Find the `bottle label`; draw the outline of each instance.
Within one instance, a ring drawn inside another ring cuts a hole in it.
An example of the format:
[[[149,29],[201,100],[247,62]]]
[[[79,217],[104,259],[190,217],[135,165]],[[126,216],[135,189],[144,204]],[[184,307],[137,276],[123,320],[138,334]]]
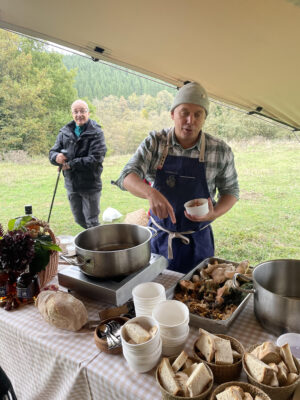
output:
[[[33,296],[33,292],[32,287],[22,288],[17,287],[17,297],[20,298],[27,299],[31,299]]]
[[[0,286],[0,297],[3,297],[7,295],[7,287],[6,285],[4,286]]]

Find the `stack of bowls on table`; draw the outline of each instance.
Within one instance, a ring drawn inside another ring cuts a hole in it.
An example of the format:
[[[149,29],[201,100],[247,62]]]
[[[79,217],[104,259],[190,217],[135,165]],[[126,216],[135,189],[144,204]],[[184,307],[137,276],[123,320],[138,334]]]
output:
[[[144,316],[140,316],[127,321],[121,328],[121,337],[123,352],[123,354],[130,368],[136,372],[143,373],[149,371],[156,366],[161,356],[162,348],[162,342],[160,336],[159,328],[156,322],[152,317]],[[130,339],[127,333],[125,326],[132,323],[137,323],[149,332],[152,327],[156,326],[157,330],[151,339],[143,343],[138,344],[134,344],[129,342]]]
[[[146,282],[138,285],[133,289],[132,293],[135,310],[136,316],[152,316],[152,311],[155,306],[160,303],[166,299],[165,287],[161,284],[154,282]]]
[[[156,305],[153,310],[152,315],[159,327],[160,331],[160,335],[162,342],[162,354],[166,356],[177,356],[183,349],[189,333],[189,308],[183,303],[176,300],[166,300]]]

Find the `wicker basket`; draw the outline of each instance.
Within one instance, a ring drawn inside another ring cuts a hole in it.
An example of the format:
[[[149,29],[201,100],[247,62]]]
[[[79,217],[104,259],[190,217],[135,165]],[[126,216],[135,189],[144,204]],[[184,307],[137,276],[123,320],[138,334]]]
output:
[[[300,381],[300,374],[297,380],[292,384],[287,386],[275,387],[258,382],[249,372],[246,365],[245,361],[245,357],[243,355],[243,368],[247,376],[248,382],[256,386],[262,390],[269,395],[272,400],[289,400],[292,395],[296,389]],[[299,374],[300,372],[300,364],[296,357],[293,356],[294,361]],[[261,344],[255,344],[250,347],[246,352],[251,353],[256,347]]]
[[[42,288],[54,278],[57,274],[59,255],[57,251],[51,251],[49,262],[43,271],[38,272],[38,278],[40,289]],[[35,221],[30,221],[25,225],[27,229],[28,228],[37,226],[42,229],[44,233],[49,233],[53,243],[58,245],[59,243],[54,234],[47,223],[39,220],[33,220]]]
[[[231,386],[238,386],[242,388],[244,392],[247,392],[251,394],[251,396],[256,397],[254,396],[258,395],[264,400],[271,400],[271,399],[264,391],[259,388],[248,383],[236,381],[232,381],[232,382],[223,383],[216,388],[211,395],[209,400],[217,400],[217,394],[221,393],[222,392],[226,389]]]
[[[212,378],[212,380],[207,386],[203,392],[196,396],[192,397],[184,397],[176,395],[174,395],[166,391],[164,387],[162,386],[159,375],[159,366],[157,367],[156,372],[156,380],[159,386],[162,395],[162,399],[165,400],[185,400],[183,399],[190,400],[203,400],[208,399],[209,396],[212,391],[213,387],[214,380],[212,371],[211,370],[207,364],[206,365],[208,371]],[[190,359],[194,362],[198,363],[200,361],[190,356],[189,355],[189,359]],[[174,363],[172,362],[177,358],[175,357],[169,357],[170,363]]]
[[[225,339],[230,341],[232,349],[235,350],[241,354],[241,358],[237,361],[232,364],[225,365],[221,365],[206,361],[206,360],[200,353],[196,346],[197,338],[194,343],[193,347],[194,357],[199,361],[205,362],[209,366],[213,373],[214,377],[214,381],[217,383],[221,383],[237,379],[240,375],[242,368],[242,357],[244,353],[244,348],[242,344],[236,339],[230,336],[221,334],[216,334],[215,336]]]

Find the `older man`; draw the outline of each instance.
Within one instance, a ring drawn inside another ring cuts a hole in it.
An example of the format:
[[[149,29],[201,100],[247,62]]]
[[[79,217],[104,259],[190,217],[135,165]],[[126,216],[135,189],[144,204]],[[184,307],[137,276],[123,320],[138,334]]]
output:
[[[60,130],[55,143],[49,153],[49,159],[52,164],[62,166],[68,197],[73,215],[77,223],[84,228],[88,228],[99,225],[100,201],[100,197],[102,188],[101,175],[103,168],[102,164],[106,153],[106,146],[103,132],[100,126],[93,120],[89,118],[89,109],[86,102],[79,99],[72,104],[71,109],[73,120],[66,125]],[[65,149],[67,153],[65,156],[61,151]]]
[[[211,222],[225,213],[235,204],[239,196],[239,189],[233,154],[229,146],[223,141],[203,132],[202,128],[209,112],[209,101],[205,89],[199,84],[194,81],[183,86],[176,94],[171,110],[171,116],[174,122],[174,127],[160,132],[153,131],[141,144],[134,155],[124,168],[117,182],[118,187],[129,191],[134,195],[149,200],[151,218],[149,224],[157,230],[159,234],[151,240],[151,251],[164,256],[168,258],[169,264],[168,268],[177,271],[186,273],[204,259],[214,255],[214,243]],[[184,210],[184,202],[197,198],[208,198],[209,212],[203,217],[193,217]],[[144,178],[153,183],[151,187],[145,183]],[[218,189],[218,200],[214,200]]]

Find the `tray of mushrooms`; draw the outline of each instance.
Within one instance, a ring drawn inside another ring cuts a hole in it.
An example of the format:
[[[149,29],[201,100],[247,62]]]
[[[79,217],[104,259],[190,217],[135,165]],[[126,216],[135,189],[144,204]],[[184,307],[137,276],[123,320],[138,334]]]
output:
[[[172,287],[167,292],[167,297],[175,299],[185,303],[188,307],[190,311],[190,323],[195,326],[210,330],[210,332],[225,333],[235,319],[245,306],[251,295],[240,291],[234,288],[233,281],[233,277],[235,273],[241,273],[250,277],[253,269],[250,265],[248,261],[235,262],[229,261],[214,257],[212,257],[203,261],[181,279]],[[252,283],[239,281],[239,285],[246,289],[252,288]]]

